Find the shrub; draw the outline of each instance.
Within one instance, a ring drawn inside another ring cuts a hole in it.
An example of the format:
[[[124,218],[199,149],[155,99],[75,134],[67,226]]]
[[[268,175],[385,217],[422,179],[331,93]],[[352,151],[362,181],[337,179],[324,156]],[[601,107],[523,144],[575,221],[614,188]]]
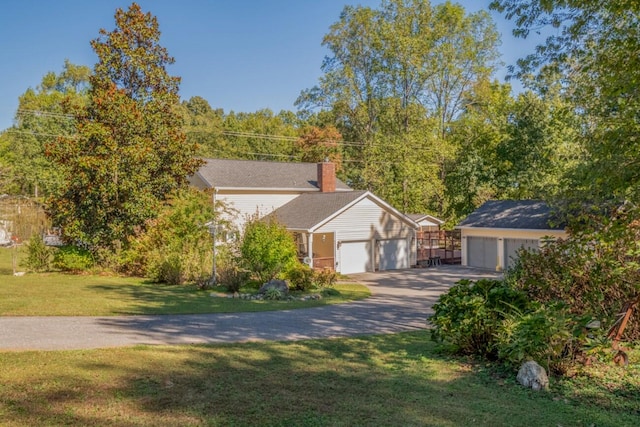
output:
[[[338,274],[334,271],[330,269],[324,269],[317,272],[315,276],[316,285],[322,288],[323,287],[329,287],[334,286],[338,278]]]
[[[297,249],[292,235],[281,225],[274,220],[261,221],[255,218],[246,223],[242,241],[240,245],[240,252],[244,263],[251,272],[255,274],[258,280],[263,283],[277,277],[280,273],[293,267],[297,262]]]
[[[218,275],[217,280],[218,284],[226,287],[227,291],[233,293],[238,292],[243,285],[249,280],[250,274],[248,271],[242,269],[234,263],[227,263],[217,270]]]
[[[285,272],[285,276],[291,284],[294,290],[305,291],[312,289],[315,285],[314,281],[315,277],[314,271],[306,264],[296,263]]]
[[[281,291],[277,289],[273,288],[271,288],[266,291],[264,295],[264,298],[268,300],[278,300],[282,299],[283,295]]]
[[[74,246],[62,246],[55,252],[52,264],[54,268],[68,272],[74,272],[76,273],[88,270],[94,266],[94,260],[92,254],[87,250]]]
[[[498,353],[501,360],[516,367],[528,360],[534,360],[541,364],[550,372],[562,374],[566,371],[567,367],[576,357],[580,352],[583,341],[582,331],[586,322],[578,322],[570,314],[565,306],[561,305],[548,306],[539,305],[536,309],[527,313],[513,312],[504,320],[497,334],[498,344]]]
[[[434,315],[430,317],[429,321],[433,327],[432,332],[432,338],[437,341],[447,341],[453,344],[459,352],[466,354],[475,354],[486,357],[495,358],[498,353],[496,346],[496,333],[505,317],[512,312],[525,309],[527,302],[525,294],[512,288],[504,281],[482,279],[476,282],[465,280],[459,281],[446,293],[441,295],[438,301],[434,306]]]
[[[539,252],[521,252],[516,268],[509,273],[508,279],[512,281],[515,287],[526,292],[530,299],[546,305],[564,302],[571,314],[578,317],[591,316],[609,326],[613,324],[625,303],[635,300],[640,293],[640,218],[640,213],[635,208],[622,206],[606,215],[583,215],[579,217],[580,221],[574,220],[570,235],[566,240],[547,242]],[[632,340],[640,338],[640,322],[638,316],[633,316],[627,326],[625,332],[626,339]]]
[[[42,238],[37,234],[33,234],[26,245],[27,252],[27,256],[23,263],[26,267],[32,271],[39,272],[47,271],[51,269],[53,256],[53,249],[46,246]]]
[[[175,195],[163,209],[155,220],[149,221],[146,225],[146,230],[137,235],[130,243],[129,248],[122,253],[123,270],[130,274],[143,275],[157,282],[165,282],[171,284],[202,283],[205,277],[210,276],[213,262],[212,238],[206,225],[215,215],[208,194],[192,189],[187,189]]]

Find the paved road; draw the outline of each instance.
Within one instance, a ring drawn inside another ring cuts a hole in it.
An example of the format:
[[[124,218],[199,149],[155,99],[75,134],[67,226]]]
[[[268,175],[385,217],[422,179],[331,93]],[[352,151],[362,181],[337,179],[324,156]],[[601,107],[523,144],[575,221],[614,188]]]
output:
[[[393,271],[353,275],[356,280],[368,286],[373,293],[369,299],[344,304],[305,309],[253,313],[100,317],[0,317],[0,350],[41,350],[84,349],[147,344],[180,344],[237,342],[271,340],[278,341],[389,333],[426,328],[425,320],[438,296],[460,278],[496,277],[493,273],[456,266],[441,266],[436,268]]]

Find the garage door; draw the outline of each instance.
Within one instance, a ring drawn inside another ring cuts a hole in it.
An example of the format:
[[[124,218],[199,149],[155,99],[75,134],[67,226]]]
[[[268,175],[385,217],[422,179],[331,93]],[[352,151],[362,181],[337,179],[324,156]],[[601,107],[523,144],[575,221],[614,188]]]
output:
[[[539,241],[536,239],[515,239],[504,239],[505,261],[507,268],[512,267],[517,257],[517,253],[520,248],[538,250],[539,248]]]
[[[467,265],[480,268],[494,270],[496,269],[497,261],[497,238],[468,236],[466,240],[467,246]]]
[[[342,242],[340,249],[340,263],[338,267],[340,273],[345,274],[360,273],[369,271],[373,271],[371,260],[371,241],[360,241],[358,242]]]
[[[409,259],[410,253],[408,249],[407,240],[405,239],[396,239],[390,240],[379,241],[379,271],[388,270],[409,268],[410,261]]]

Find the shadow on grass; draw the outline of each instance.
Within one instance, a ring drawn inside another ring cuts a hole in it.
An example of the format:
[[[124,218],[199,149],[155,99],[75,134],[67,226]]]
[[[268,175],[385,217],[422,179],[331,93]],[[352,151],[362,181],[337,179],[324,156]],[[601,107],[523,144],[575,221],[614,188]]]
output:
[[[2,410],[4,422],[17,425],[205,425],[318,426],[401,425],[440,426],[483,425],[488,426],[573,425],[625,426],[637,420],[632,413],[618,412],[589,405],[574,405],[555,400],[548,394],[535,393],[510,385],[503,386],[486,382],[467,364],[448,361],[434,354],[432,345],[422,332],[364,338],[288,343],[253,343],[216,346],[164,347],[142,347],[84,352],[65,352],[48,359],[46,353],[32,354],[30,363],[49,365],[29,385],[4,383]],[[5,360],[19,355],[4,354]]]
[[[127,308],[115,311],[114,314],[164,314],[168,313],[175,314],[205,313],[210,312],[216,300],[210,297],[208,292],[198,290],[193,286],[182,286],[153,283],[146,281],[132,284],[107,284],[89,285],[88,289],[96,291],[107,298],[116,299],[120,302],[127,302]]]

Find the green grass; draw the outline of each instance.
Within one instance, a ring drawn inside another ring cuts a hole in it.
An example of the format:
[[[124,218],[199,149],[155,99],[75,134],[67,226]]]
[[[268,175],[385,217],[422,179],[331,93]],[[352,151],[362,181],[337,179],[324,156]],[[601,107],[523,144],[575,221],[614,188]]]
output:
[[[339,284],[334,287],[340,292],[336,295],[327,296],[320,300],[306,301],[248,301],[210,296],[213,291],[202,291],[193,286],[174,286],[149,283],[140,279],[106,276],[84,275],[72,275],[56,273],[28,274],[18,277],[13,276],[11,272],[11,250],[0,248],[0,315],[9,316],[103,316],[137,314],[186,314],[267,311],[313,307],[362,299],[370,296],[370,291],[365,286],[357,284]]]
[[[640,370],[636,364],[624,369],[614,367],[606,385],[597,385],[608,392],[607,399],[594,399],[591,394],[581,394],[580,381],[575,379],[559,384],[553,380],[550,392],[534,392],[515,385],[514,374],[502,378],[492,368],[463,359],[440,357],[425,331],[409,333],[361,338],[278,343],[252,343],[210,346],[154,347],[150,346],[84,351],[0,353],[0,418],[3,426],[46,425],[155,426],[211,425],[260,426],[466,426],[637,426],[639,420]]]

